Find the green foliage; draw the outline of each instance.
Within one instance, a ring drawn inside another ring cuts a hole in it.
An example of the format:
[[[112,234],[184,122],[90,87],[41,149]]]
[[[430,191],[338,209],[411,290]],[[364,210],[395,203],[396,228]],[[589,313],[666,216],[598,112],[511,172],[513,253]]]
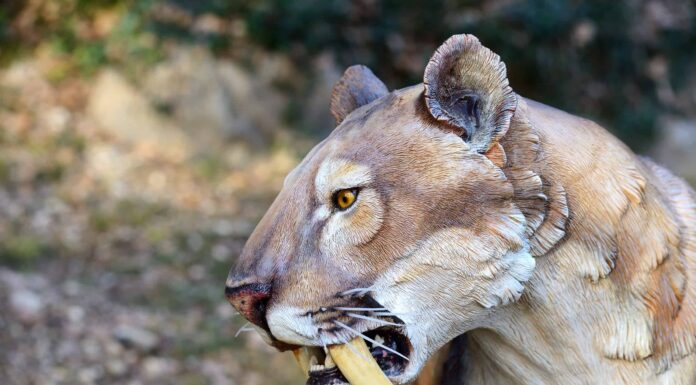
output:
[[[4,265],[17,268],[28,268],[34,265],[42,255],[46,254],[47,248],[40,240],[29,235],[15,235],[4,237],[0,247],[0,265]]]
[[[104,64],[121,65],[132,72],[153,64],[161,55],[155,38],[148,34],[148,14],[154,2],[150,0],[139,1],[131,0],[54,0],[36,1],[34,6],[23,7],[21,1],[0,9],[0,49],[3,64],[10,62],[13,58],[45,43],[49,46],[52,54],[62,61],[49,74],[54,81],[60,81],[72,75],[89,76]],[[118,23],[104,36],[97,35],[93,24],[99,12],[113,12],[118,14]],[[35,21],[28,25],[20,23],[21,18]]]
[[[331,0],[256,0],[238,1],[210,0],[60,0],[61,13],[52,19],[39,12],[32,28],[18,29],[13,23],[24,10],[20,2],[0,9],[0,49],[5,59],[43,41],[49,41],[55,52],[68,58],[69,66],[56,66],[54,78],[59,80],[75,72],[88,75],[104,64],[120,65],[135,76],[162,57],[162,45],[168,41],[203,44],[219,55],[232,54],[248,43],[287,54],[308,71],[303,75],[311,77],[311,64],[318,54],[332,53],[342,67],[362,63],[368,65],[393,88],[419,82],[425,62],[439,44],[454,33],[473,33],[504,58],[514,90],[521,94],[564,109],[602,121],[635,148],[642,149],[652,138],[657,116],[681,111],[656,95],[657,84],[648,71],[654,58],[667,58],[667,79],[677,95],[688,84],[685,79],[693,74],[693,64],[696,54],[696,23],[692,4],[685,0],[675,0],[675,5],[692,10],[676,16],[686,19],[666,23],[654,21],[647,3],[597,0],[523,0],[510,2],[433,0],[427,2],[412,0],[386,0],[374,2]],[[82,33],[85,23],[102,10],[119,10],[119,22],[104,38],[92,38]],[[220,20],[244,26],[244,37],[232,36],[223,32],[201,32],[192,27],[196,18],[203,15],[216,15]],[[159,16],[158,6],[166,6],[188,15],[189,21],[184,23]],[[311,127],[302,127],[303,131],[318,132]]]
[[[413,69],[423,66],[404,65],[404,61],[422,60],[423,64],[434,48],[453,33],[474,33],[488,46],[500,54],[507,64],[512,85],[520,93],[558,107],[603,121],[633,146],[640,149],[652,138],[656,116],[673,108],[658,101],[654,82],[649,78],[646,70],[652,57],[663,56],[669,58],[669,72],[675,89],[686,86],[682,80],[688,75],[688,67],[696,58],[696,25],[692,19],[687,28],[666,26],[656,30],[650,38],[640,34],[645,18],[643,7],[630,2],[550,0],[531,0],[511,2],[497,9],[486,1],[456,2],[441,0],[427,2],[388,0],[374,3],[306,0],[262,0],[248,3],[246,18],[249,34],[258,42],[271,49],[284,50],[305,60],[323,51],[332,51],[344,67],[357,62],[366,64],[395,87],[420,81],[421,73]],[[588,34],[583,42],[582,32]]]

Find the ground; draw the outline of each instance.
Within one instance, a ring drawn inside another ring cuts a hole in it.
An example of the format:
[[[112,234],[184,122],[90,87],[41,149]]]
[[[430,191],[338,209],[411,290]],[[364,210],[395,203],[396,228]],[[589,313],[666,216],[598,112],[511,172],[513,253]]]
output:
[[[443,40],[455,33],[474,33],[507,62],[512,86],[522,94],[600,121],[630,145],[696,183],[696,91],[693,61],[694,5],[688,0],[617,2],[573,2],[526,0],[489,0],[462,5],[457,2],[433,1],[425,10],[419,2],[272,0],[222,2],[214,0],[27,0],[10,3],[0,10],[0,308],[0,381],[3,385],[50,384],[302,384],[302,378],[291,356],[274,352],[253,333],[236,333],[245,324],[223,297],[224,281],[246,239],[282,185],[285,174],[335,125],[328,108],[332,85],[349,64],[369,64],[391,89],[417,83],[429,56]]]
[[[302,383],[291,356],[278,354],[265,345],[254,332],[235,335],[244,322],[223,298],[224,280],[245,240],[283,182],[284,176],[309,146],[309,142],[285,138],[282,146],[273,144],[283,138],[283,126],[240,111],[239,120],[253,127],[266,124],[275,134],[233,128],[211,132],[195,131],[196,115],[183,126],[177,110],[164,112],[158,110],[155,97],[114,69],[105,69],[88,81],[50,82],[39,59],[14,63],[0,73],[0,119],[3,123],[0,139],[0,304],[6,310],[0,313],[0,376],[5,384],[257,384]],[[217,65],[223,75],[249,82],[256,81],[243,71],[186,49],[168,64],[183,60],[194,66]],[[215,86],[204,79],[192,81],[207,104],[218,94],[244,93],[229,86]],[[187,69],[161,67],[152,71],[177,71],[183,76]],[[240,140],[223,139],[230,135]]]

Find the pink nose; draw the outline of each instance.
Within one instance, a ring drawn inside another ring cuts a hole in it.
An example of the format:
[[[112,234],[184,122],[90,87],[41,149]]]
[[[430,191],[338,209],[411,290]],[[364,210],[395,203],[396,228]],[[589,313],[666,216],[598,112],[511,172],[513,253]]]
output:
[[[250,283],[237,286],[227,286],[225,289],[225,294],[229,303],[243,316],[250,322],[264,329],[268,330],[266,318],[266,308],[271,295],[272,284],[268,283]]]

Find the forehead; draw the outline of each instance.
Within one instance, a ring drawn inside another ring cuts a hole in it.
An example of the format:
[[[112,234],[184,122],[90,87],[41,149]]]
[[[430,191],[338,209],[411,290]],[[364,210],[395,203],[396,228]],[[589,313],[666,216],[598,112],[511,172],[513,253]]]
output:
[[[323,161],[319,167],[315,179],[315,183],[316,189],[320,196],[326,196],[336,189],[344,189],[348,188],[359,187],[370,184],[373,180],[372,174],[368,165],[356,163],[346,159],[338,158],[328,158]]]
[[[430,163],[424,158],[440,156],[454,148],[457,153],[467,149],[467,145],[456,135],[442,131],[423,110],[422,85],[395,91],[373,102],[354,111],[322,142],[314,148],[288,177],[286,183],[303,178],[303,182],[329,180],[333,177],[343,175],[351,175],[359,179],[368,179],[374,176],[368,170],[387,170],[393,167],[404,167],[403,162],[408,162],[410,167],[418,168],[419,164]]]

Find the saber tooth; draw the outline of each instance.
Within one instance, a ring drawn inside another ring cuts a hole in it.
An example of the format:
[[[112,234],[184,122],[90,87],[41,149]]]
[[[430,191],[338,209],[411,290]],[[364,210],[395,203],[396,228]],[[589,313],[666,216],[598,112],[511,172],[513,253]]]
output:
[[[303,374],[306,376],[308,375],[310,366],[310,353],[306,347],[296,349],[292,351],[298,364]]]
[[[332,345],[328,347],[329,353],[333,361],[347,380],[353,385],[392,385],[391,381],[387,378],[371,354],[364,340],[358,337],[342,345]],[[366,357],[370,357],[369,361]]]

